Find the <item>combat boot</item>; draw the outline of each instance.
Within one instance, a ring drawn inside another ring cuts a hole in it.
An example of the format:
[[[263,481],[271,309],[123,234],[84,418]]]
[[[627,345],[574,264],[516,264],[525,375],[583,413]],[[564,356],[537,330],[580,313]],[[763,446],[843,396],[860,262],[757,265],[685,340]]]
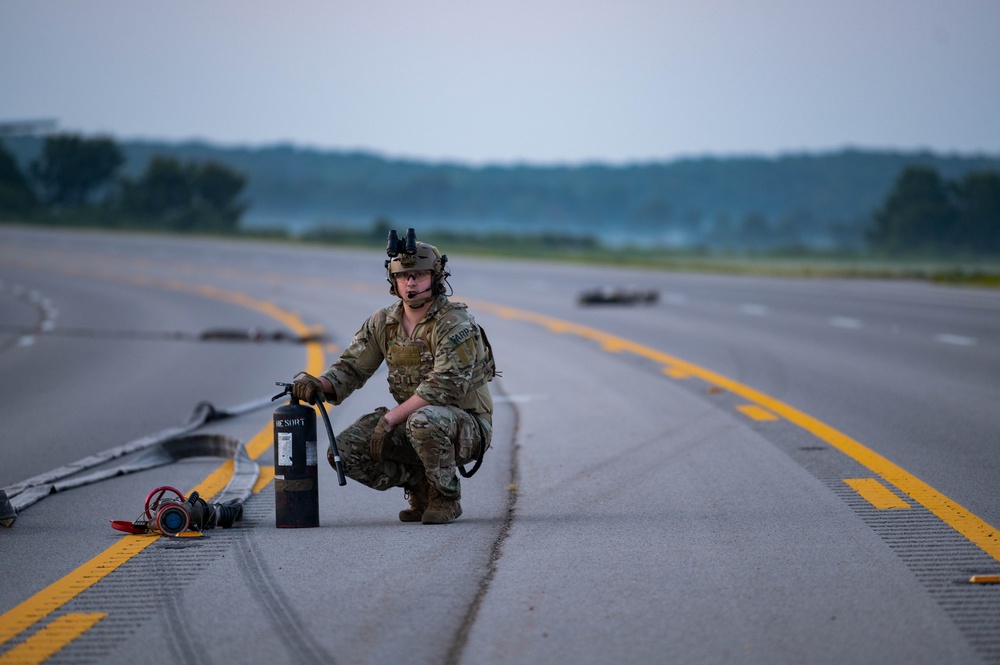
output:
[[[446,524],[451,522],[458,518],[462,513],[462,509],[459,501],[441,494],[436,488],[431,487],[429,504],[421,519],[422,524]]]
[[[427,508],[429,501],[429,483],[422,473],[418,479],[414,481],[410,485],[404,486],[404,493],[410,504],[410,508],[400,511],[399,518],[402,522],[420,522]]]

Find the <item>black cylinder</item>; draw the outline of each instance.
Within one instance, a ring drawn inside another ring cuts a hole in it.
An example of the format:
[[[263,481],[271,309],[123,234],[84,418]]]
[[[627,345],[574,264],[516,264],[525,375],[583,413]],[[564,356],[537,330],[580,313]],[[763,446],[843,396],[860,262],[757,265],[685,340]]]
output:
[[[387,238],[387,248],[386,252],[388,257],[395,258],[399,253],[397,232],[394,230],[389,230]]]
[[[293,398],[291,402],[275,410],[273,418],[274,439],[275,505],[276,528],[318,527],[319,519],[316,416],[313,408],[302,404]]]

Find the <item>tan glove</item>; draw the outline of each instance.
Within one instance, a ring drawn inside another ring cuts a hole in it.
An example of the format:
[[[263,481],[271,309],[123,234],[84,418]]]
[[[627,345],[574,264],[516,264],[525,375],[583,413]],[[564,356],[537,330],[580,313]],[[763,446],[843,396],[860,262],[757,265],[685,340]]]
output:
[[[321,402],[325,401],[325,395],[322,383],[319,379],[305,372],[301,372],[295,376],[293,383],[292,393],[295,398],[311,405],[315,404],[317,401]]]
[[[384,415],[379,420],[372,434],[370,441],[370,453],[373,460],[378,463],[384,462],[384,454],[388,440],[394,428],[389,424]]]

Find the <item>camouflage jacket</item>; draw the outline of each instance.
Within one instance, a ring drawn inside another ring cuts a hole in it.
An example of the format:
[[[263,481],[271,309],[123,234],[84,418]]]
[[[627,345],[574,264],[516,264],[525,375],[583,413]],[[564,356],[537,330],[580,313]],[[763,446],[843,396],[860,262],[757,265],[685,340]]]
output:
[[[334,386],[334,403],[339,404],[369,379],[385,360],[387,365],[389,389],[397,403],[402,403],[415,393],[433,405],[454,406],[474,412],[489,423],[493,412],[493,402],[487,383],[495,376],[492,354],[484,333],[464,304],[450,302],[446,296],[440,295],[435,299],[425,317],[414,329],[412,335],[407,336],[402,323],[402,301],[397,302],[376,312],[367,319],[338,360],[322,373]]]

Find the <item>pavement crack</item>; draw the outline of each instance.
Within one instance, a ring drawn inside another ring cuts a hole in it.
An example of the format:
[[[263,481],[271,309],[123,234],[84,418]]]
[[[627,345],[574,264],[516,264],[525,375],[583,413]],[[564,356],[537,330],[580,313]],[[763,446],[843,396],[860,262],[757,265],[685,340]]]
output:
[[[517,405],[514,401],[507,399],[502,401],[511,409],[513,425],[510,442],[509,479],[507,487],[507,508],[502,522],[491,547],[488,566],[484,575],[479,583],[477,591],[466,613],[465,619],[457,632],[444,661],[445,665],[457,665],[461,662],[469,637],[478,617],[479,611],[488,593],[497,571],[505,543],[509,535],[515,515],[518,495],[519,472],[518,467],[518,452],[519,448],[518,437],[521,419]],[[508,396],[498,381],[497,391],[506,397]]]
[[[302,344],[328,341],[327,335],[319,334],[299,335],[281,331],[267,331],[256,328],[210,328],[200,332],[123,330],[70,327],[58,327],[0,324],[0,333],[22,336],[56,336],[80,338],[199,342],[228,342],[279,343]]]

